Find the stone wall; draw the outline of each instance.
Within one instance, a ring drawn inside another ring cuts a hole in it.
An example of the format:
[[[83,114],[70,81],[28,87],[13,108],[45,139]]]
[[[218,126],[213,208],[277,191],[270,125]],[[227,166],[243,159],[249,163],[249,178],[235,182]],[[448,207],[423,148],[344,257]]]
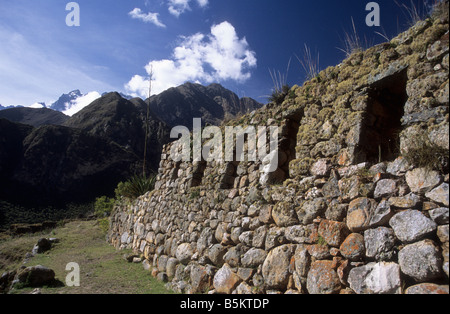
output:
[[[181,293],[320,293],[448,293],[449,176],[448,172],[449,94],[448,17],[446,13],[421,22],[387,43],[353,54],[341,64],[322,71],[319,76],[301,86],[294,86],[282,105],[270,104],[227,125],[279,126],[279,165],[276,171],[268,175],[261,173],[261,162],[174,162],[170,157],[171,143],[164,148],[155,190],[141,197],[131,204],[117,205],[112,216],[108,239],[117,249],[130,248],[142,255],[154,276],[167,281],[170,288]],[[412,157],[419,151],[432,151],[438,162],[424,162]]]

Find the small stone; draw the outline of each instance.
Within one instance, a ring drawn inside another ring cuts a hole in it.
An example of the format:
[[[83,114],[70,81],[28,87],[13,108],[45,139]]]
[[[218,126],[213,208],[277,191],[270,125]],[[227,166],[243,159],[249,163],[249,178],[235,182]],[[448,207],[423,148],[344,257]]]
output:
[[[437,208],[429,211],[430,216],[433,221],[440,225],[449,224],[449,208],[440,207],[442,208]]]
[[[307,277],[307,289],[310,294],[336,294],[340,292],[341,286],[340,280],[338,275],[333,268],[333,261],[317,261],[312,264]]]
[[[439,203],[445,206],[449,206],[449,185],[448,183],[444,183],[439,186],[426,194],[426,197],[430,198],[433,202]]]
[[[386,261],[391,260],[394,254],[393,250],[396,240],[395,235],[393,230],[385,227],[378,227],[380,228],[366,230],[364,233],[364,240],[366,251],[366,256],[370,258],[374,258],[378,261]]]
[[[188,243],[184,243],[179,245],[176,251],[176,257],[182,264],[186,265],[191,261],[191,257],[192,257],[194,253],[192,248],[190,244]]]
[[[342,256],[352,261],[355,261],[360,259],[363,257],[365,249],[364,241],[364,237],[360,234],[356,233],[351,233],[345,240],[340,247],[340,252]]]
[[[266,285],[268,289],[286,289],[288,282],[290,273],[289,271],[291,260],[293,254],[294,246],[292,245],[283,245],[277,247],[270,251],[268,255],[263,264],[262,272]]]
[[[313,224],[310,224],[305,226],[301,225],[297,225],[288,227],[285,230],[285,236],[287,240],[293,243],[303,244],[304,243],[312,244],[316,241],[318,234],[317,225]]]
[[[359,198],[352,201],[349,205],[347,216],[347,225],[349,229],[353,232],[359,232],[369,228],[370,219],[373,213],[377,207],[377,204],[375,200],[366,198]]]
[[[423,284],[418,284],[410,287],[406,289],[405,294],[415,294],[419,295],[436,294],[449,294],[449,286],[447,285],[440,285],[428,283],[421,283]]]
[[[437,226],[435,222],[428,218],[420,212],[416,210],[406,210],[395,215],[389,222],[390,225],[393,229],[397,238],[404,242],[409,243],[414,242],[423,238],[437,229]]]
[[[379,198],[385,197],[393,194],[396,193],[397,189],[396,185],[396,181],[391,179],[384,179],[377,182],[374,193],[374,198],[378,199]]]
[[[230,294],[238,285],[241,281],[238,275],[233,272],[228,264],[224,264],[217,272],[214,277],[213,282],[214,287],[217,293]]]
[[[394,207],[403,209],[414,208],[420,203],[421,199],[419,196],[413,193],[409,193],[409,194],[399,197],[393,197],[389,198],[389,204]]]
[[[241,263],[243,267],[252,268],[258,267],[259,265],[263,264],[267,256],[267,252],[266,251],[261,249],[252,248],[244,254],[241,259]]]
[[[401,294],[401,287],[400,268],[398,264],[381,262],[382,263],[370,263],[360,267],[356,267],[350,270],[348,280],[350,287],[358,294]]]
[[[445,225],[439,226],[437,230],[437,235],[441,243],[449,242],[449,225],[447,224]]]
[[[318,197],[320,198],[315,198],[311,200],[308,200],[302,203],[302,205],[297,209],[297,213],[298,219],[302,224],[306,225],[312,223],[315,218],[322,215],[325,211],[327,207],[326,199]]]
[[[319,159],[318,161],[313,164],[310,170],[311,174],[314,176],[322,177],[328,175],[330,170],[331,170],[331,164],[329,160],[327,159]]]
[[[413,170],[406,173],[406,181],[408,185],[413,193],[418,193],[423,195],[424,193],[428,192],[438,185],[439,185],[441,181],[441,177],[437,171],[430,170],[425,168],[417,168]],[[447,196],[448,194],[448,185],[447,187]]]
[[[339,247],[349,233],[345,223],[327,220],[322,220],[319,226],[318,232],[330,246]]]
[[[399,253],[399,262],[402,272],[418,282],[426,282],[440,277],[442,273],[441,269],[442,265],[442,258],[438,247],[430,240],[426,240],[405,246]]]
[[[220,267],[223,265],[224,261],[224,257],[227,252],[227,248],[220,244],[215,244],[210,248],[208,252],[208,256],[212,263],[218,267]]]
[[[386,170],[387,173],[398,176],[399,175],[400,175],[408,170],[409,170],[410,166],[404,157],[399,157],[392,162],[388,163]]]
[[[298,222],[297,216],[295,210],[295,209],[292,203],[286,202],[280,202],[275,205],[275,206],[272,211],[272,217],[276,224],[280,227],[285,227],[294,225],[299,223]]]
[[[39,266],[28,267],[18,272],[17,277],[18,281],[30,287],[38,287],[50,284],[55,280],[55,272],[51,269],[44,266],[38,265]]]

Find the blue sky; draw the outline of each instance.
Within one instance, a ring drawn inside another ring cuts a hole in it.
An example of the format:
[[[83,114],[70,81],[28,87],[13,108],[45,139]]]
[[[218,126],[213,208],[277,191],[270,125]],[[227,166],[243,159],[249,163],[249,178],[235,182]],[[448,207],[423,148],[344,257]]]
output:
[[[377,32],[383,32],[391,38],[407,28],[406,12],[391,0],[379,0],[381,27],[368,27],[365,22],[367,14],[366,5],[372,1],[358,0],[324,1],[274,0],[77,0],[80,10],[80,26],[68,27],[65,18],[74,11],[65,9],[70,1],[56,0],[0,0],[0,105],[28,105],[39,101],[49,104],[61,95],[75,89],[98,95],[104,92],[116,91],[147,98],[149,71],[153,68],[153,92],[158,93],[167,88],[189,81],[205,84],[220,83],[240,96],[250,96],[264,104],[274,85],[268,70],[286,73],[288,62],[292,59],[287,78],[289,84],[301,84],[306,76],[295,55],[302,56],[305,43],[314,54],[320,53],[320,69],[340,63],[346,56],[336,48],[343,47],[342,39],[352,28],[352,18],[361,37],[366,36],[370,43],[375,44],[385,41]],[[411,0],[397,1],[409,4]]]

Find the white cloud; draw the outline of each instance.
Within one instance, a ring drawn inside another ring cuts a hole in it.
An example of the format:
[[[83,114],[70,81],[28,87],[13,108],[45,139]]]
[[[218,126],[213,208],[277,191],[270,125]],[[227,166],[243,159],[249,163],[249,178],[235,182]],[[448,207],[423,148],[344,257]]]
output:
[[[42,103],[37,102],[29,106],[29,108],[39,109],[41,108],[45,108],[44,104]]]
[[[171,87],[179,86],[187,81],[191,81],[201,83],[207,83],[218,82],[226,80],[233,80],[239,82],[243,82],[247,80],[251,77],[250,69],[256,67],[257,63],[255,52],[251,50],[248,43],[245,38],[239,39],[235,29],[228,21],[211,27],[211,33],[207,35],[198,33],[188,37],[183,37],[179,46],[174,49],[171,59],[157,60],[151,61],[145,68],[148,75],[153,69],[152,94],[157,94]],[[143,77],[139,75],[135,75],[125,86],[127,92],[134,96],[138,96],[144,98],[148,97],[149,77]]]
[[[169,10],[170,13],[175,16],[178,17],[187,11],[191,10],[189,3],[190,3],[194,0],[168,0]],[[197,4],[202,8],[207,6],[209,2],[208,0],[196,0]]]
[[[66,110],[62,112],[68,116],[72,116],[83,109],[84,108],[92,103],[92,102],[101,97],[101,96],[98,92],[94,91],[82,96],[71,102],[66,104]]]
[[[159,20],[159,14],[150,12],[146,14],[142,12],[141,8],[136,8],[129,12],[129,14],[133,19],[137,19],[141,20],[146,23],[151,23],[158,27],[164,28],[167,26]]]

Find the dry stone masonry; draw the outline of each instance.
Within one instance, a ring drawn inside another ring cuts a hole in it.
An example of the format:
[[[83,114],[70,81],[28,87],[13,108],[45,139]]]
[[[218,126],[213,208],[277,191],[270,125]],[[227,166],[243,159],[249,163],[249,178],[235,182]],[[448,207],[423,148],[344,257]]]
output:
[[[111,226],[108,238],[111,244],[120,249],[130,248],[145,258],[144,263],[154,276],[167,281],[170,288],[180,293],[300,293],[319,294],[352,293],[362,294],[421,293],[449,293],[449,185],[448,162],[449,138],[449,44],[448,12],[420,22],[389,42],[353,54],[340,65],[328,68],[302,86],[294,86],[282,105],[270,104],[227,125],[279,126],[279,165],[275,172],[267,174],[260,171],[261,162],[175,162],[170,159],[171,143],[164,148],[155,190],[129,204],[117,205],[111,219]],[[416,164],[406,157],[413,148],[420,148],[425,142],[444,154],[439,157],[440,167]]]

